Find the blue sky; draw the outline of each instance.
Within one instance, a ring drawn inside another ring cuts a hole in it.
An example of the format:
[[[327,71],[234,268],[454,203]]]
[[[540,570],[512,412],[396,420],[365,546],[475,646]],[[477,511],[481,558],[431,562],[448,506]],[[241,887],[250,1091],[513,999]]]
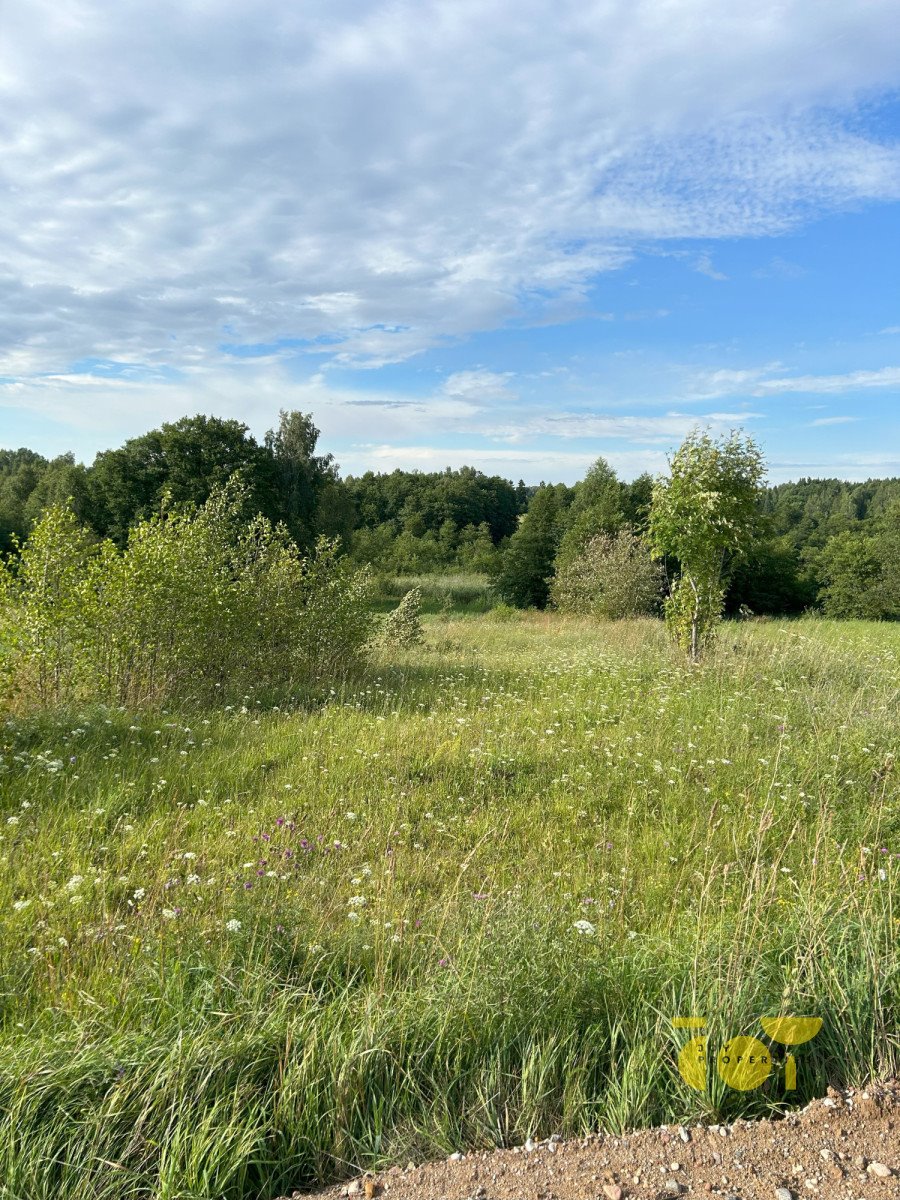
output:
[[[625,476],[664,468],[666,456],[693,424],[745,428],[763,443],[773,480],[830,474],[853,478],[900,473],[900,28],[894,1],[779,0],[729,6],[718,0],[435,0],[169,3],[38,0],[6,16],[0,72],[0,443],[83,458],[188,412],[241,418],[260,436],[283,407],[310,410],[345,471],[471,464],[515,478],[576,480],[600,453]]]

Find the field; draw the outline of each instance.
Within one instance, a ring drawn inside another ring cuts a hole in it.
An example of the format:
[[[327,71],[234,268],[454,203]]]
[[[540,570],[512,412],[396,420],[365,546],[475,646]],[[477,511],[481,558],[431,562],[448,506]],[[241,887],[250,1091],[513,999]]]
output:
[[[277,709],[250,694],[241,705],[205,712],[91,711],[9,720],[3,728],[0,907],[2,942],[0,1090],[0,1196],[3,1200],[262,1199],[380,1165],[560,1133],[776,1111],[840,1082],[893,1074],[900,1063],[900,789],[897,775],[900,627],[811,621],[727,624],[713,656],[690,669],[653,621],[598,625],[546,616],[444,615],[429,618],[423,647],[381,654],[364,676]],[[678,1074],[676,1016],[705,1015],[712,1043],[761,1031],[759,1016],[782,1013],[822,1016],[822,1033],[797,1051],[798,1090],[786,1097],[782,1070],[753,1092],[727,1089],[713,1070],[706,1094],[691,1089]]]

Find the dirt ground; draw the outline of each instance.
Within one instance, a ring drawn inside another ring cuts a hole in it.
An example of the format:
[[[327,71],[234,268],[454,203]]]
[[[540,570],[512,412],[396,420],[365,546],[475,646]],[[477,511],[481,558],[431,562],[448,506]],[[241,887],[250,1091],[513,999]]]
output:
[[[391,1169],[377,1176],[361,1178],[316,1194],[320,1200],[372,1195],[391,1200],[664,1200],[677,1196],[718,1197],[733,1200],[798,1200],[815,1196],[827,1200],[900,1200],[900,1081],[841,1092],[831,1089],[826,1097],[779,1121],[737,1122],[732,1125],[665,1126],[618,1137],[603,1134],[576,1141],[551,1140],[506,1150],[455,1155],[444,1161]]]

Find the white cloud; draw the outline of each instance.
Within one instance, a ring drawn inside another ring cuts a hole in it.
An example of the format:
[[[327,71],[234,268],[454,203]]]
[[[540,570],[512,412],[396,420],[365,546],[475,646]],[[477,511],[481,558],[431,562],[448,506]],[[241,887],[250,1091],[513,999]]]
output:
[[[503,449],[478,446],[451,449],[429,445],[374,444],[359,447],[341,457],[349,473],[360,473],[368,469],[387,471],[395,469],[430,471],[475,464],[486,473],[513,479],[524,478],[527,482],[548,481],[573,483],[584,477],[588,468],[597,458],[599,451],[569,451],[554,449]],[[623,478],[631,478],[645,471],[655,474],[666,470],[667,458],[663,451],[640,451],[608,452],[603,455]]]
[[[824,427],[850,423],[857,421],[860,418],[851,416],[831,416],[833,417],[818,418],[810,423],[810,427]]]
[[[842,374],[828,375],[810,375],[758,380],[753,389],[752,394],[758,396],[782,393],[838,393],[875,388],[892,387],[900,387],[900,367],[885,367],[874,370],[859,370]]]
[[[705,253],[700,256],[695,265],[695,270],[699,273],[704,275],[716,281],[724,281],[728,279],[728,276],[714,267],[710,253]]]
[[[307,352],[331,361],[377,366],[518,317],[576,312],[595,274],[620,265],[647,239],[760,235],[785,230],[808,215],[851,203],[900,198],[900,154],[895,144],[863,134],[853,115],[856,102],[900,82],[893,0],[851,6],[837,0],[762,0],[751,7],[706,0],[337,0],[267,0],[261,5],[193,0],[35,0],[5,12],[0,62],[0,245],[0,372],[15,376],[64,371],[86,356],[220,370],[219,343],[266,343],[273,354]]]
[[[741,369],[716,369],[696,372],[687,385],[687,399],[710,399],[723,396],[746,395],[756,397],[794,393],[833,394],[873,389],[900,387],[900,367],[893,366],[828,375],[788,375],[779,363],[764,367]]]
[[[672,412],[661,415],[628,416],[589,412],[556,412],[552,410],[520,415],[519,420],[503,425],[489,425],[481,431],[489,436],[512,442],[518,442],[545,437],[572,439],[625,439],[638,444],[658,443],[668,445],[683,439],[697,424],[719,434],[763,415],[755,412],[698,414]]]

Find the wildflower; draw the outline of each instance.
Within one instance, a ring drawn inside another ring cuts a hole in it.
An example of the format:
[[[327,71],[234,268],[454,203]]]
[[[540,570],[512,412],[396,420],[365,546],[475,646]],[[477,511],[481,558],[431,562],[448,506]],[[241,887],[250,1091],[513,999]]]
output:
[[[347,915],[348,919],[353,921],[357,921],[360,919],[360,915],[356,910],[351,910]]]
[[[580,935],[587,936],[593,936],[595,932],[595,926],[590,922],[584,919],[574,922],[573,927]]]
[[[233,918],[226,922],[225,928],[228,932],[233,933],[239,932],[242,926],[240,920]]]
[[[887,879],[887,872],[882,868],[878,868],[878,877],[881,882],[885,882]]]
[[[83,876],[79,874],[76,874],[70,877],[70,878],[65,886],[68,891],[74,891],[83,881]]]
[[[362,907],[366,905],[367,901],[365,896],[359,895],[350,897],[347,904],[354,907]]]
[[[27,899],[21,899],[14,902],[12,908],[13,906],[14,911],[21,911],[25,909],[30,905],[31,901]]]
[[[191,885],[199,884],[201,881],[199,875],[191,874],[186,877],[186,884]]]
[[[171,920],[175,919],[178,915],[177,910],[166,908],[162,910],[162,915],[164,919]]]
[[[146,890],[142,887],[138,887],[133,893],[133,900],[139,901],[143,899],[146,894]]]

